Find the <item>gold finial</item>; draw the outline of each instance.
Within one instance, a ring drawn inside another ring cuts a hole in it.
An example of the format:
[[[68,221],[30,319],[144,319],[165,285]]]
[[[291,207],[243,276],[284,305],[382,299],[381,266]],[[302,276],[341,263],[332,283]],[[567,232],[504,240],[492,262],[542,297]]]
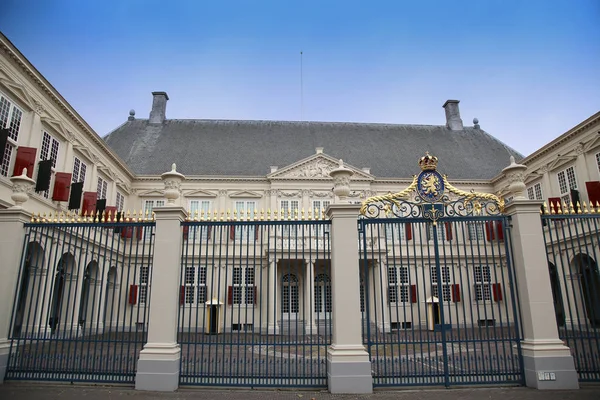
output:
[[[226,221],[231,221],[231,213],[230,209],[227,209],[227,214]]]
[[[576,210],[573,204],[573,202],[570,202],[570,211],[569,209],[570,214],[576,214]]]
[[[255,221],[259,220],[259,216],[258,211],[256,208],[253,211],[253,220]]]
[[[304,208],[302,208],[301,213],[301,220],[305,220],[305,212]]]
[[[261,209],[260,216],[260,220],[263,221],[264,221],[264,209],[265,208]]]
[[[125,215],[125,222],[130,222],[131,213],[129,209],[128,209]]]
[[[106,212],[104,212],[106,211],[102,212],[101,221],[103,223],[107,222],[106,221]]]
[[[53,215],[54,213],[54,217],[53,222],[56,223],[58,222],[58,212],[54,212]]]
[[[312,220],[313,219],[312,216],[313,215],[312,212],[312,208],[308,208],[307,216],[308,220]]]
[[[582,209],[580,201],[579,200],[576,204],[576,210],[577,214],[582,214]]]
[[[431,156],[427,151],[425,156],[421,157],[418,163],[420,167],[423,171],[428,170],[436,170],[437,168],[438,158],[435,156]]]
[[[267,220],[271,220],[271,211],[269,207],[267,210],[266,216]]]
[[[584,214],[588,214],[589,213],[586,202],[584,200],[583,202],[583,208],[582,210]]]
[[[549,215],[549,212],[548,207],[546,202],[544,202],[542,207],[543,209],[543,213],[547,215],[548,213]]]

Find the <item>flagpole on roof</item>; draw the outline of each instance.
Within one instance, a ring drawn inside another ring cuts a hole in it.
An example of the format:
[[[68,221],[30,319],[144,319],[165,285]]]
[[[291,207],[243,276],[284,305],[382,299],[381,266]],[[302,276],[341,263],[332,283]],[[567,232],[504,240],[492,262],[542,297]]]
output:
[[[300,121],[303,121],[303,53],[301,50],[300,55],[300,84],[301,104],[301,110]]]

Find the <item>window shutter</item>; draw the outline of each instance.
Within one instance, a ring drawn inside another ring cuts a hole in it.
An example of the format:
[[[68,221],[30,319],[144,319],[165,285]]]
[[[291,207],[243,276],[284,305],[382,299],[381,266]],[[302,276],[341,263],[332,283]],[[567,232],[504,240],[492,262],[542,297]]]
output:
[[[486,237],[487,241],[491,241],[494,240],[494,234],[493,225],[493,221],[488,221],[485,223],[485,227]]]
[[[51,181],[52,171],[52,160],[46,160],[38,162],[38,170],[36,182],[36,186],[35,191],[37,192],[41,192],[49,190]]]
[[[24,168],[27,168],[27,176],[32,179],[35,162],[36,158],[36,153],[37,149],[29,147],[18,147],[17,150],[15,163],[14,165],[13,176],[20,176],[22,173]]]
[[[0,164],[4,163],[4,159],[5,149],[7,145],[9,133],[9,129],[0,129]]]
[[[255,238],[253,238],[257,241],[259,238],[259,230],[260,226],[258,225],[254,225],[255,234]]]
[[[97,197],[97,192],[84,192],[83,195],[83,204],[81,210],[81,214],[84,215],[87,213],[88,216],[95,214]]]
[[[71,210],[76,210],[80,209],[81,202],[82,196],[83,182],[78,182],[80,183],[71,183],[71,188],[70,192],[68,209]]]
[[[186,289],[184,285],[180,286],[180,296],[179,303],[180,305],[184,305],[185,303],[185,295]]]
[[[548,198],[548,202],[549,210],[550,213],[554,212],[557,213],[562,210],[562,205],[561,198],[559,197],[550,197],[552,198]]]
[[[412,227],[411,223],[406,223],[405,226],[406,240],[412,240]]]
[[[504,241],[504,235],[503,222],[501,221],[497,221],[496,223],[497,237],[499,241]]]
[[[234,240],[235,238],[235,226],[232,225],[230,228],[230,240]]]
[[[492,285],[493,295],[493,300],[497,302],[502,301],[502,292],[501,285],[500,283],[496,283]]]
[[[589,201],[593,207],[596,207],[596,204],[600,204],[600,181],[589,181],[591,182],[586,182],[586,187]]]
[[[104,212],[106,208],[106,199],[99,199],[96,201],[95,216],[96,214],[99,220],[100,221]]]
[[[133,234],[133,227],[129,226],[125,227],[122,227],[121,230],[121,237],[124,239],[128,239],[132,238]]]
[[[207,239],[210,240],[212,236],[212,226],[208,226],[206,227],[207,229]]]
[[[452,287],[452,301],[455,302],[459,302],[461,301],[460,286],[459,284],[453,284]]]
[[[254,292],[254,296],[253,297],[254,301],[254,305],[258,304],[257,303],[257,286],[254,286],[253,288]]]
[[[233,288],[232,286],[228,286],[227,300],[227,304],[233,304]]]
[[[576,212],[579,212],[579,209],[578,204],[580,204],[580,200],[579,191],[575,189],[571,189],[570,192],[571,204],[572,202],[573,207]]]
[[[187,241],[189,237],[189,225],[184,225],[182,229],[183,239],[185,241]]]
[[[52,200],[57,201],[69,201],[69,191],[72,178],[72,174],[59,172],[55,176],[55,182],[53,190]]]
[[[411,303],[417,303],[417,288],[416,284],[414,284],[410,286],[411,296]]]
[[[129,288],[129,304],[133,305],[137,304],[137,296],[138,286],[134,284],[131,284]]]
[[[143,238],[144,232],[144,228],[143,226],[139,226],[135,228],[136,230],[136,236],[137,240],[142,240]]]
[[[446,240],[450,240],[449,241],[453,239],[452,225],[451,222],[447,221],[449,222],[445,222],[445,226]]]

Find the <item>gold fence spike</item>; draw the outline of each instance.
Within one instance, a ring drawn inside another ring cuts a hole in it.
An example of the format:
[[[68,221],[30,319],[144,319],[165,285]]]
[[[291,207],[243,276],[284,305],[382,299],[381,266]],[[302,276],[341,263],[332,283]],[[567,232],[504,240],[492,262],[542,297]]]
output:
[[[56,223],[58,222],[58,212],[54,212],[53,215],[54,215],[53,222]]]
[[[131,217],[131,213],[129,209],[128,209],[125,215],[125,222],[129,222]]]
[[[263,221],[264,221],[264,209],[265,208],[261,209],[260,214],[260,220]]]
[[[305,220],[305,212],[304,208],[302,208],[301,213],[301,220]]]
[[[102,216],[100,220],[100,222],[105,223],[106,221],[106,214],[105,210],[102,214]]]
[[[266,214],[266,218],[267,220],[271,220],[271,212],[270,208],[268,208]]]
[[[576,210],[577,214],[582,214],[582,209],[580,201],[579,200],[576,204]]]
[[[574,205],[573,206],[573,202],[570,202],[570,206],[569,213],[572,214],[576,214],[576,209]]]
[[[294,211],[294,219],[297,220],[299,219],[299,211],[300,210],[296,209]]]
[[[543,214],[549,214],[549,212],[548,207],[546,202],[544,202],[542,207],[543,211]]]
[[[253,220],[256,221],[260,219],[259,216],[258,210],[255,208],[253,212]]]

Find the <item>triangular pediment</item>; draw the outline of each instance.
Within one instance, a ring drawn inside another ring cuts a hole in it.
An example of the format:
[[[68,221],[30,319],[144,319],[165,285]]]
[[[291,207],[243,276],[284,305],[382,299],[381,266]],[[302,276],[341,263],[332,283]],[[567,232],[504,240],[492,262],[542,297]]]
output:
[[[32,109],[34,109],[34,101],[23,86],[12,81],[4,78],[0,78],[1,84],[11,91],[14,96],[15,96],[21,101],[26,104]]]
[[[548,167],[550,171],[557,169],[562,166],[577,159],[577,155],[563,155],[565,156],[560,156],[556,158],[553,162],[550,163]]]
[[[45,117],[41,117],[41,121],[54,129],[55,131],[59,133],[66,139],[70,136],[67,130],[64,126],[62,122],[59,121],[52,118]]]
[[[595,135],[594,138],[587,143],[585,144],[584,151],[589,151],[599,146],[600,146],[600,137],[599,135]]]
[[[240,191],[229,194],[230,199],[231,198],[261,198],[262,196],[261,194],[256,192],[250,191]]]
[[[159,190],[149,190],[145,191],[140,191],[138,195],[141,197],[151,197],[164,196],[164,192]]]
[[[208,191],[199,189],[197,190],[192,190],[184,191],[184,196],[187,197],[213,197],[211,198],[217,197],[217,193],[215,193]]]
[[[299,161],[269,174],[266,178],[274,180],[284,180],[288,179],[293,180],[328,180],[332,179],[329,175],[330,171],[339,167],[339,160],[323,153],[319,153]],[[350,178],[353,180],[375,180],[372,175],[348,164],[344,163],[344,167],[352,170],[355,174]]]

